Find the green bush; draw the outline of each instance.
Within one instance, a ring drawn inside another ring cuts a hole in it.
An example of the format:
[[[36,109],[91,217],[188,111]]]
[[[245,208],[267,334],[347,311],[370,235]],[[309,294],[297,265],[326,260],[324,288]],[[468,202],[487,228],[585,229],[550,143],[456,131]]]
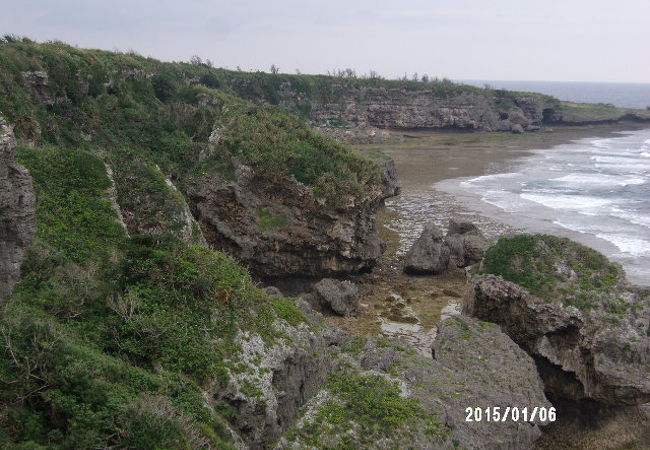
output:
[[[599,294],[608,292],[620,281],[622,274],[617,265],[609,262],[605,256],[592,249],[567,239],[548,235],[534,235],[524,234],[511,237],[499,239],[498,243],[487,250],[481,269],[483,273],[495,274],[524,287],[537,296],[550,301],[563,301],[581,308],[589,308],[595,305]]]

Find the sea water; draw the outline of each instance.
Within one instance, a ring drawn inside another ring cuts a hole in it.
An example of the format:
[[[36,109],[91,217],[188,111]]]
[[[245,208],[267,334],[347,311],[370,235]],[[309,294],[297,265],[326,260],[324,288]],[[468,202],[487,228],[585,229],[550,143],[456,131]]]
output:
[[[549,149],[534,151],[532,155],[519,159],[508,171],[470,178],[444,181],[435,187],[452,192],[462,199],[476,198],[480,200],[474,207],[484,207],[485,211],[512,225],[518,225],[529,231],[547,232],[567,236],[596,248],[623,265],[630,280],[640,284],[650,285],[650,128],[641,131],[622,132],[616,137],[583,139]]]

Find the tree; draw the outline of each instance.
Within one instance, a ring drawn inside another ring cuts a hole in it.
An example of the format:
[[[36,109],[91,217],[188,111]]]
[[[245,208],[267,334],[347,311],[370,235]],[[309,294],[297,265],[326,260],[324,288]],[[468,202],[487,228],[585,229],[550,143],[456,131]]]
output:
[[[194,65],[201,65],[203,62],[201,58],[197,55],[193,55],[190,60],[190,63]]]
[[[279,67],[274,64],[272,64],[270,70],[272,74],[278,74],[280,69],[279,68]]]

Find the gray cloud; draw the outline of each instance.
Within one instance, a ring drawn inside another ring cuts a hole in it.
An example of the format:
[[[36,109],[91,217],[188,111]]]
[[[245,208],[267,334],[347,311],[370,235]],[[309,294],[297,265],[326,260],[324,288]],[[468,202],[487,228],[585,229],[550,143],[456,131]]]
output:
[[[363,73],[372,69],[389,76],[415,72],[461,79],[569,80],[650,82],[650,67],[645,56],[650,26],[650,3],[645,0],[573,0],[537,2],[522,0],[457,0],[453,2],[436,0],[409,0],[401,2],[374,0],[278,0],[274,1],[248,0],[234,1],[212,0],[115,0],[111,2],[91,0],[24,0],[3,6],[0,18],[0,31],[29,36],[38,40],[59,39],[85,47],[129,50],[166,60],[187,60],[196,53],[221,65],[249,69],[267,69],[273,62],[286,72],[298,68],[307,73],[323,72],[332,68],[352,67]]]

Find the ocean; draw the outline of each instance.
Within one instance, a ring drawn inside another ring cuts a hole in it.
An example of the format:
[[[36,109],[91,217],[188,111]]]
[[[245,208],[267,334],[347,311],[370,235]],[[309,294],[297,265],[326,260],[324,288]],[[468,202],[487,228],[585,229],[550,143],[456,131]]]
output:
[[[461,80],[460,82],[481,87],[488,85],[494,88],[521,91],[538,92],[554,96],[561,100],[591,103],[610,103],[616,106],[634,108],[645,108],[650,105],[650,83],[625,83],[569,82],[525,81],[497,81]]]
[[[436,188],[453,194],[462,201],[472,203],[472,207],[513,226],[521,227],[527,230],[567,236],[601,251],[613,260],[623,265],[630,280],[639,284],[650,285],[650,128],[641,130],[617,133],[616,137],[583,139],[549,149],[533,151],[531,155],[517,159],[508,169],[499,168],[493,173],[477,177],[448,180],[436,184]]]

